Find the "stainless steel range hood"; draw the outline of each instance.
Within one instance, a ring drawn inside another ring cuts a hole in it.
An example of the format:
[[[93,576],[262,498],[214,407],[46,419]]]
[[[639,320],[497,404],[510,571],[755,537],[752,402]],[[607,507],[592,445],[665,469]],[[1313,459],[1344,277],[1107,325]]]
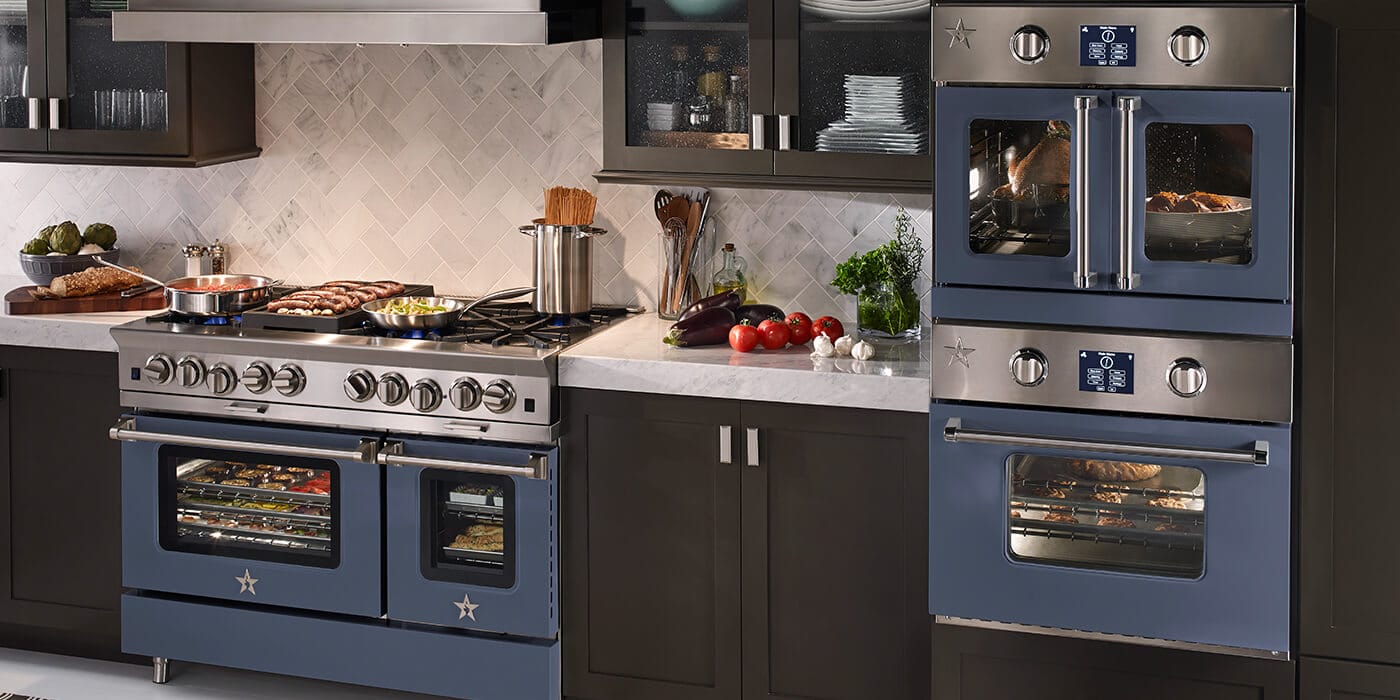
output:
[[[543,45],[600,37],[597,0],[129,0],[127,10],[113,13],[113,35],[119,41],[211,42],[218,43],[339,43]]]

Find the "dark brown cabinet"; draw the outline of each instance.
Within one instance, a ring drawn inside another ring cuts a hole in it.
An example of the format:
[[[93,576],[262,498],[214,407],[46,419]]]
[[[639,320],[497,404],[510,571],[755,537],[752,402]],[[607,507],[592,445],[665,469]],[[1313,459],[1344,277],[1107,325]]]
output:
[[[937,700],[986,700],[1006,698],[1033,697],[1039,700],[1182,700],[1291,700],[1294,696],[1294,662],[1258,659],[1141,646],[934,624],[933,641],[933,697]]]
[[[1299,700],[1400,700],[1400,668],[1370,664],[1311,658],[1304,658],[1299,665]]]
[[[580,390],[566,391],[565,469],[562,488],[564,693],[577,700],[780,698],[787,700],[927,699],[929,646],[927,619],[927,419],[924,415]]]
[[[252,46],[147,42],[115,42],[112,37],[112,12],[126,9],[126,0],[18,0],[0,8],[0,161],[135,165],[198,166],[256,156]]]
[[[120,657],[119,601],[121,590],[120,491],[120,448],[106,434],[120,413],[115,354],[0,346],[0,502],[4,515],[0,519],[0,645],[106,658]]]
[[[1375,69],[1390,59],[1385,47],[1400,40],[1400,6],[1388,0],[1309,0],[1306,6],[1302,145],[1306,166],[1302,171],[1302,253],[1298,259],[1300,293],[1298,322],[1301,408],[1298,418],[1300,619],[1299,640],[1301,654],[1400,664],[1400,599],[1393,584],[1400,576],[1400,562],[1383,544],[1390,525],[1391,493],[1400,488],[1400,470],[1394,469],[1394,426],[1400,422],[1400,379],[1375,367],[1400,341],[1400,328],[1377,315],[1374,302],[1400,294],[1393,263],[1400,255],[1400,238],[1383,234],[1387,227],[1366,211],[1374,184],[1385,180],[1400,148],[1375,139],[1376,116],[1400,109],[1400,94],[1375,88]]]

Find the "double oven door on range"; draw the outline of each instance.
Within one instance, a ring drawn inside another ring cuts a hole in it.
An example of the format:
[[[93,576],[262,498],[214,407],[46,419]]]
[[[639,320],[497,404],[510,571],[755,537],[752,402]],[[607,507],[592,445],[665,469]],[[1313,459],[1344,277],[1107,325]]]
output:
[[[113,430],[123,442],[123,581],[130,589],[442,626],[557,642],[554,486],[555,450],[385,436],[378,434],[305,429],[136,414]],[[489,668],[489,657],[470,661]]]

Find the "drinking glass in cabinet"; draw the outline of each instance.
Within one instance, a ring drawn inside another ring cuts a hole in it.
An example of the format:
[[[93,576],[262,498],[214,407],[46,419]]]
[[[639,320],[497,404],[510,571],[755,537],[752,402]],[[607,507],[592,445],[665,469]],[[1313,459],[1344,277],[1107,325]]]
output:
[[[68,128],[75,129],[164,131],[168,125],[165,103],[166,69],[166,44],[157,42],[117,42],[112,39],[112,12],[126,9],[126,0],[67,0],[67,44]]]
[[[28,108],[26,98],[29,94],[28,75],[29,46],[28,37],[29,16],[24,2],[0,3],[0,128],[27,128]]]

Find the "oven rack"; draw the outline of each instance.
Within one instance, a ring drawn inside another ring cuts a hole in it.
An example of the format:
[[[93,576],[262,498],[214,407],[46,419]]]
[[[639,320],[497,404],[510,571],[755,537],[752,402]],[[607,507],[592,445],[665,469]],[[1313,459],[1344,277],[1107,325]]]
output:
[[[453,547],[442,547],[444,555],[454,560],[466,560],[470,562],[479,562],[498,565],[504,563],[504,552],[492,552],[488,551]]]
[[[193,535],[202,539],[209,539],[240,544],[250,544],[283,549],[301,549],[328,552],[332,550],[328,538],[308,538],[280,533],[272,533],[240,530],[223,527],[213,527],[194,523],[180,522],[177,530],[181,536]]]
[[[468,517],[498,522],[504,521],[504,506],[450,502],[441,502],[443,512],[457,517]]]
[[[290,520],[314,526],[325,526],[332,522],[332,516],[245,508],[237,506],[200,503],[177,500],[177,507],[180,513],[188,512],[194,514],[205,512],[218,514],[251,517],[278,520]]]
[[[1064,512],[1080,515],[1123,517],[1130,519],[1135,516],[1150,524],[1173,523],[1199,527],[1204,525],[1204,512],[1197,510],[1168,508],[1139,504],[1119,504],[1032,497],[1019,498],[1009,502],[1009,509],[1031,510],[1038,512]]]
[[[234,524],[223,524],[215,525],[199,522],[191,522],[180,519],[183,515],[206,519],[206,515],[197,509],[177,508],[175,515],[180,526],[185,526],[241,532],[259,535],[273,535],[307,541],[322,542],[330,542],[329,536],[306,535],[260,529],[258,525],[305,527],[322,530],[329,529],[323,525],[294,522],[273,516],[235,516]],[[208,514],[209,517],[218,517],[217,514]]]
[[[1177,489],[1137,487],[1129,486],[1117,482],[1111,483],[1097,482],[1066,476],[1048,479],[1025,479],[1015,480],[1013,484],[1018,492],[1030,488],[1050,488],[1066,490],[1097,492],[1110,492],[1138,496],[1149,499],[1161,497],[1171,497],[1194,500],[1203,500],[1203,494]],[[1030,499],[1035,497],[1027,494]]]
[[[1047,523],[1038,520],[1011,519],[1010,534],[1026,536],[1121,545],[1131,545],[1163,549],[1195,551],[1204,551],[1203,535],[1188,533],[1168,533],[1105,527],[1094,525],[1062,523]]]
[[[245,487],[177,480],[179,492],[210,498],[227,498],[293,505],[325,505],[330,503],[330,496],[325,494],[285,491],[275,491],[253,487]]]

